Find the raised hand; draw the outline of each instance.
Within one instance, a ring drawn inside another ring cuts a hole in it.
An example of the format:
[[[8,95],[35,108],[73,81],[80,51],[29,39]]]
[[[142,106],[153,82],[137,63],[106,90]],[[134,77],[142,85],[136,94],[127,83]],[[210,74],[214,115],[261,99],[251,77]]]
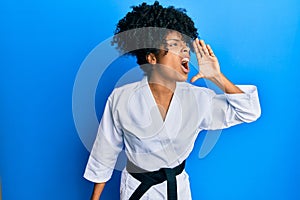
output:
[[[198,62],[199,71],[198,74],[193,77],[192,76],[191,82],[194,82],[199,79],[202,78],[212,79],[220,75],[220,66],[217,57],[215,56],[213,51],[211,47],[202,40],[197,39],[193,42],[193,44]]]

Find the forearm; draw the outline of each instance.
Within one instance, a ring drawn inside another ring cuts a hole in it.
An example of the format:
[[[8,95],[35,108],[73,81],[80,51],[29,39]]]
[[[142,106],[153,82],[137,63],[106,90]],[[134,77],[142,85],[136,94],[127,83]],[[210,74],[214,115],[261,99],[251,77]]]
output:
[[[105,185],[105,181],[104,183],[95,183],[94,186],[93,193],[91,199],[92,200],[99,200],[100,197]]]
[[[211,81],[215,84],[222,90],[226,93],[230,94],[243,93],[244,93],[240,88],[236,86],[229,80],[223,75],[225,74],[220,73],[220,74],[214,77],[209,79]]]

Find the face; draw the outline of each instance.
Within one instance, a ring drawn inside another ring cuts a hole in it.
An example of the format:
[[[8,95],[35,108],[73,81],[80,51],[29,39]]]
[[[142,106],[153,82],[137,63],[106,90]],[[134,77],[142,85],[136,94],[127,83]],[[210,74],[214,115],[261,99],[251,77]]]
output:
[[[175,31],[173,31],[168,33],[165,39],[165,43],[162,48],[163,49],[167,48],[166,49],[169,51],[162,50],[160,51],[158,56],[157,57],[157,63],[154,67],[153,69],[157,76],[159,76],[167,81],[186,81],[188,76],[189,71],[189,67],[188,63],[190,59],[190,50],[189,48],[183,40],[182,42],[182,35]]]

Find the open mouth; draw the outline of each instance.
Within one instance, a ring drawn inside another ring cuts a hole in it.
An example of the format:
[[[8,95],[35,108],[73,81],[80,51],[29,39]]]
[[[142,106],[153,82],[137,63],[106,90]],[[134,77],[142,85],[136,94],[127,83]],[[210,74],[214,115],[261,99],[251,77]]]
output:
[[[189,71],[189,65],[188,67],[189,58],[186,57],[182,59],[181,63],[181,67],[183,71],[183,72],[188,73]]]

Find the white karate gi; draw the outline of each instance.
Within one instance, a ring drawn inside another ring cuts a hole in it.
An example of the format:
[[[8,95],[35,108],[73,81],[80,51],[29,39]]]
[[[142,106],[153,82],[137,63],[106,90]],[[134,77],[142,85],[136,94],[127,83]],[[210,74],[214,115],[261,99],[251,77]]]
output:
[[[201,130],[223,129],[244,122],[251,122],[256,120],[260,115],[260,106],[256,86],[240,86],[238,87],[246,93],[240,94],[225,94],[217,95],[211,90],[206,88],[194,86],[186,82],[177,82],[175,91],[168,110],[165,120],[163,120],[151,92],[146,76],[141,81],[129,84],[115,89],[109,97],[100,123],[97,136],[86,167],[84,177],[89,180],[96,183],[105,182],[109,180],[112,174],[118,154],[124,148],[127,156],[130,161],[141,168],[149,171],[153,171],[163,168],[172,168],[183,162],[188,156],[192,150],[196,137]],[[122,173],[120,190],[121,194],[121,200],[127,200],[138,186],[140,182],[133,177],[124,169]],[[191,199],[189,180],[187,173],[184,171],[177,177],[177,191],[179,200],[187,200]],[[153,186],[143,195],[142,199],[167,199],[167,186],[166,182]]]

